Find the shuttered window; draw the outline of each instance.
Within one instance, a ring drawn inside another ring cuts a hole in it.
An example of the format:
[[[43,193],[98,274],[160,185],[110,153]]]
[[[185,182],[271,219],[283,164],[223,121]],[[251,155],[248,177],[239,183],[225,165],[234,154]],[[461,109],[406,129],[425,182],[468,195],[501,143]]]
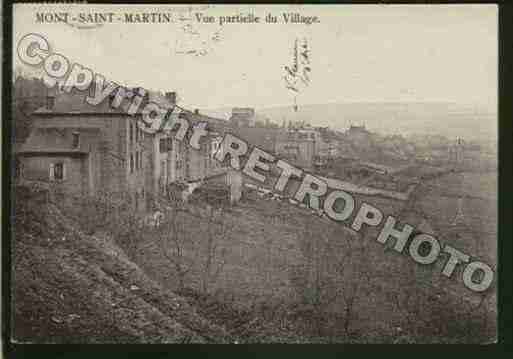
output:
[[[58,163],[51,163],[50,166],[49,171],[49,175],[50,181],[62,181],[66,179],[66,168],[64,164],[65,163],[60,162]]]
[[[73,134],[72,132],[72,147],[74,148],[78,148],[80,144],[80,134],[78,132],[74,132]]]

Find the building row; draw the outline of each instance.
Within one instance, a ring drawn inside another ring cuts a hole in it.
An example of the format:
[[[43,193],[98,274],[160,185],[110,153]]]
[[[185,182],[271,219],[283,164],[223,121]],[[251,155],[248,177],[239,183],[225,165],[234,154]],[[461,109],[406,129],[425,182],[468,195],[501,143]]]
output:
[[[259,117],[252,108],[234,108],[229,121],[233,132],[246,141],[280,157],[284,158],[298,166],[308,170],[313,170],[324,165],[329,161],[338,156],[341,152],[341,146],[340,136],[326,127],[296,126],[281,127],[270,124],[270,119]]]
[[[212,156],[221,140],[221,132],[209,131],[209,135],[202,137],[199,151],[174,138],[174,133],[169,131],[148,131],[140,124],[141,112],[129,116],[125,105],[115,106],[113,96],[106,98],[101,104],[93,106],[87,103],[84,95],[57,91],[47,97],[46,104],[32,113],[32,129],[27,139],[16,151],[16,164],[18,180],[50,183],[64,200],[105,193],[125,195],[137,211],[147,211],[159,196],[165,194],[168,184],[175,182],[199,182],[224,170]],[[140,108],[148,102],[156,103],[163,108],[174,108],[172,114],[186,119],[192,124],[205,120],[213,128],[221,129],[224,121],[200,114],[198,110],[188,111],[176,109],[176,93],[170,92],[164,94],[149,91],[146,95]]]

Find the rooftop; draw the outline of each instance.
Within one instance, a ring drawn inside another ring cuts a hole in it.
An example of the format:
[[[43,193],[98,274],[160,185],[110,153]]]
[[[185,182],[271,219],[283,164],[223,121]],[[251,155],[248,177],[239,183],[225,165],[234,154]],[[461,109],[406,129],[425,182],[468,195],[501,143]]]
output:
[[[111,107],[112,96],[107,96],[99,105],[92,105],[87,102],[86,98],[89,94],[74,90],[69,93],[54,88],[51,92],[54,94],[54,105],[50,108],[42,107],[34,111],[34,115],[101,115],[125,115],[130,116],[128,113],[130,102],[124,99],[118,108]],[[141,114],[146,104],[151,103],[155,103],[161,108],[164,113],[171,109],[173,110],[171,117],[183,116],[193,123],[205,121],[212,125],[212,127],[219,129],[224,128],[227,123],[226,121],[207,116],[200,113],[179,108],[175,105],[170,95],[175,93],[164,94],[160,92],[146,90],[147,96],[140,106],[137,113]],[[161,125],[161,121],[154,121],[147,131],[152,132],[158,130]],[[139,88],[131,88],[134,92]]]
[[[17,151],[18,154],[36,154],[40,153],[51,154],[87,154],[90,149],[90,145],[98,141],[100,129],[96,127],[88,126],[75,126],[71,127],[61,126],[38,126],[32,130],[30,135],[24,144]],[[73,135],[77,133],[80,135],[79,145],[75,149],[73,146]]]

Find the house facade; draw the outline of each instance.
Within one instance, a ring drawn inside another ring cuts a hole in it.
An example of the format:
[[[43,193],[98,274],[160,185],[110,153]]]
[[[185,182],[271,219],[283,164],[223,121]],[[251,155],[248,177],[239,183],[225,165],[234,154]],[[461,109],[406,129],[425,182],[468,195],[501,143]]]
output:
[[[48,182],[66,201],[106,193],[110,195],[117,194],[129,199],[134,209],[141,212],[149,210],[157,197],[164,193],[167,185],[173,182],[188,182],[201,180],[222,169],[213,158],[213,146],[221,140],[215,136],[205,136],[202,141],[200,150],[192,149],[185,141],[176,141],[172,131],[145,131],[138,121],[141,114],[130,115],[119,108],[113,108],[109,98],[95,107],[87,104],[82,97],[71,94],[62,93],[55,96],[49,96],[46,106],[33,112],[33,127],[31,133],[16,154],[22,181]],[[174,106],[175,93],[169,93],[158,98],[148,97],[146,101],[168,101],[167,106]],[[192,121],[209,120],[197,113],[186,114]],[[214,123],[221,120],[209,119]]]
[[[200,114],[197,110],[193,112],[189,111],[177,110],[171,115],[172,119],[178,117],[186,119],[191,127],[200,122],[207,122],[209,127],[208,135],[200,137],[200,149],[193,149],[188,142],[190,138],[186,137],[181,141],[177,140],[175,136],[177,129],[175,128],[159,131],[152,135],[152,176],[153,180],[152,185],[153,192],[159,194],[165,193],[166,189],[169,184],[178,182],[187,183],[199,182],[224,172],[227,169],[221,165],[218,161],[214,159],[214,155],[222,141],[222,133],[226,124],[221,120],[210,117]]]
[[[312,132],[302,132],[294,130],[288,131],[280,131],[276,141],[275,150],[279,156],[286,159],[297,166],[308,170],[312,170],[314,166],[314,161],[316,152],[315,148],[316,142]]]
[[[148,191],[147,184],[147,172],[150,165],[151,154],[148,144],[150,139],[136,124],[136,116],[131,116],[110,107],[108,103],[93,107],[70,94],[60,94],[49,98],[46,105],[33,113],[32,130],[28,138],[17,152],[23,180],[45,182],[53,185],[64,198],[70,199],[103,193],[122,193],[130,198],[136,209],[141,210],[145,209],[144,199]]]

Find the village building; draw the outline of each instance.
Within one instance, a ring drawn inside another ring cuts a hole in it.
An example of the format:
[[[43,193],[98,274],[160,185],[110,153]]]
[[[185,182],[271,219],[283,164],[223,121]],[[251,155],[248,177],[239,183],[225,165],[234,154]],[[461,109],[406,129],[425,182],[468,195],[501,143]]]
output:
[[[232,128],[232,132],[251,146],[256,146],[270,153],[276,153],[276,147],[277,139],[280,133],[285,132],[280,129],[260,127],[236,127]]]
[[[231,115],[229,119],[230,126],[234,128],[278,128],[278,125],[272,123],[269,118],[260,114],[256,112],[254,108],[248,107],[233,107]]]
[[[233,107],[231,116],[229,120],[230,124],[234,127],[254,127],[256,123],[256,114],[254,108],[244,107]]]
[[[83,94],[67,93],[55,90],[47,99],[45,106],[37,110],[32,115],[33,121],[31,134],[16,153],[20,168],[19,175],[23,181],[35,181],[47,183],[52,186],[63,200],[70,201],[74,199],[105,193],[119,195],[129,199],[136,211],[143,212],[150,209],[156,198],[164,192],[168,183],[198,181],[222,170],[212,156],[213,148],[220,143],[219,135],[205,136],[199,151],[191,148],[188,144],[175,140],[171,131],[147,131],[138,121],[141,117],[141,112],[130,116],[122,106],[116,108],[112,105],[113,95],[94,107],[86,102]],[[176,97],[174,91],[164,94],[148,92],[141,107],[150,100],[165,108],[174,108]],[[197,112],[177,111],[172,112],[177,116],[185,116],[193,124],[200,121],[209,121],[220,129],[223,121],[201,115]]]
[[[136,209],[144,207],[144,199],[147,192],[146,169],[149,164],[150,153],[145,143],[147,139],[135,122],[134,118],[121,110],[113,108],[107,100],[97,106],[93,106],[84,101],[84,97],[71,94],[54,92],[48,96],[46,105],[33,113],[33,128],[29,136],[17,153],[21,167],[21,175],[24,180],[32,180],[51,183],[65,200],[103,193],[127,193],[132,200]]]
[[[225,171],[224,167],[214,159],[214,155],[218,148],[222,140],[222,134],[226,126],[225,121],[201,114],[198,110],[192,111],[176,110],[171,114],[170,123],[173,123],[178,118],[182,118],[188,121],[191,127],[200,122],[207,122],[209,131],[207,136],[203,136],[200,141],[200,149],[198,150],[191,147],[187,142],[190,138],[186,138],[182,141],[175,140],[176,129],[158,131],[153,135],[152,152],[154,154],[153,161],[153,193],[161,193],[165,192],[168,185],[172,183],[183,182],[189,183],[202,181]]]
[[[345,136],[347,140],[353,144],[357,145],[362,148],[366,149],[370,149],[373,144],[373,137],[370,131],[368,131],[364,125],[359,126],[355,125],[351,125],[349,129],[345,132]]]
[[[277,137],[277,140],[275,149],[277,154],[282,158],[286,159],[296,166],[303,168],[307,170],[312,170],[314,167],[314,160],[316,155],[315,148],[316,141],[312,133],[290,130],[292,131],[281,131]]]

